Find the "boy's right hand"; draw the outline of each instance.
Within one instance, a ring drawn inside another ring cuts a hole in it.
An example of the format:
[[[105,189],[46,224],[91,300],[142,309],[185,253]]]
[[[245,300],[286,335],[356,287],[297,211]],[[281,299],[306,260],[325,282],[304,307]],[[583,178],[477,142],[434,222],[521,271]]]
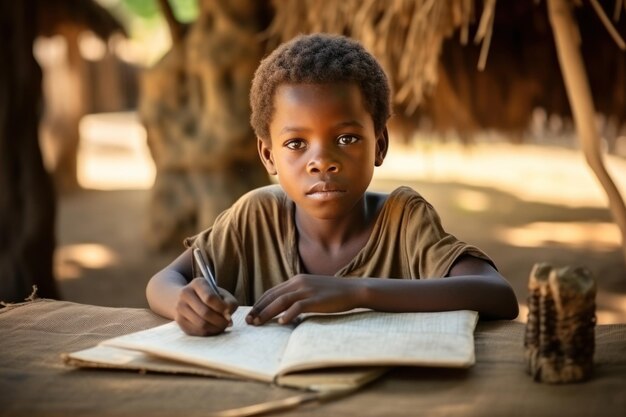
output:
[[[175,320],[184,332],[190,335],[197,336],[207,336],[219,334],[232,324],[231,316],[238,307],[238,303],[232,294],[221,288],[219,288],[222,299],[211,291],[208,284],[204,278],[199,277],[194,279],[181,290],[176,307]]]

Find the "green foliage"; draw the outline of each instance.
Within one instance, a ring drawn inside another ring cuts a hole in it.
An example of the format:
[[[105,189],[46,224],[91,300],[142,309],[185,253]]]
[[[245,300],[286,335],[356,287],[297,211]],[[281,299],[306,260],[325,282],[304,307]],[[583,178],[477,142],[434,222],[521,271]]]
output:
[[[123,0],[123,3],[130,12],[144,19],[152,19],[158,17],[161,13],[157,0]],[[169,2],[177,19],[182,22],[187,22],[195,20],[198,14],[198,9],[197,0],[169,0]]]

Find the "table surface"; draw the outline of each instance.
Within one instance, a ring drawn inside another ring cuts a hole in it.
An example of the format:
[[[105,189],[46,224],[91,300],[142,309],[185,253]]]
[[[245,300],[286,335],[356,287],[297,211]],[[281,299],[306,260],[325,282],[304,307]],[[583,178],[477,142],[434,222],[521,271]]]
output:
[[[93,346],[104,339],[161,324],[166,321],[145,309],[111,308],[41,299],[0,309],[0,416],[157,416],[180,415],[188,417],[209,415],[213,412],[294,396],[296,391],[261,383],[218,379],[187,375],[175,375],[99,369],[76,369],[65,365],[60,358],[61,353],[74,351]],[[469,369],[398,368],[349,396],[332,402],[310,404],[279,413],[284,416],[404,416],[417,414],[431,416],[556,416],[626,415],[626,324],[596,326],[596,348],[593,377],[584,383],[553,385],[534,382],[525,372],[523,353],[524,324],[517,322],[479,322],[475,332],[476,364]]]

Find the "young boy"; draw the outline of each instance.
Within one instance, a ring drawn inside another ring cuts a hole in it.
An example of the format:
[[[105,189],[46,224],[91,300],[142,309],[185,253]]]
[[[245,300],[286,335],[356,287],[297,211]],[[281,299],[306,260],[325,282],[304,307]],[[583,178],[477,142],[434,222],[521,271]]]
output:
[[[361,307],[390,312],[433,311],[468,309],[478,311],[482,318],[511,319],[518,315],[518,305],[512,289],[483,252],[445,232],[433,207],[411,188],[401,187],[387,195],[367,191],[375,167],[383,163],[388,146],[386,123],[390,115],[390,90],[386,76],[377,61],[358,43],[345,37],[317,34],[297,38],[281,46],[260,63],[251,87],[252,125],[257,136],[259,155],[269,174],[277,176],[279,184],[251,191],[218,217],[213,226],[185,242],[187,250],[150,280],[146,291],[150,307],[158,314],[175,320],[186,333],[194,335],[213,335],[224,331],[238,305],[254,305],[246,319],[249,324],[260,325],[283,312],[279,322],[288,323],[304,312],[336,312]],[[206,281],[193,271],[192,250],[195,246],[205,250],[220,289],[220,295],[213,294]]]

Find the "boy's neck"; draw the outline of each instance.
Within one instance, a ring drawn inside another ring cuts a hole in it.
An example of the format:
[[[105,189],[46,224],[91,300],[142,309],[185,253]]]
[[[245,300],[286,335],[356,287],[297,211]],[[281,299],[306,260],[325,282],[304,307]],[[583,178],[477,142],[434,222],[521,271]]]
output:
[[[296,208],[295,221],[298,234],[298,244],[300,251],[304,250],[335,257],[345,255],[353,252],[358,253],[367,242],[381,206],[380,202],[365,197],[356,205],[350,214],[342,218],[334,219],[320,219],[309,217],[302,211]],[[305,252],[300,254],[303,259],[307,257]]]
[[[359,224],[352,219],[335,219],[327,220],[306,218],[302,218],[296,215],[296,225],[300,242],[316,246],[329,252],[339,251],[344,246],[358,236],[363,234],[365,224],[361,223]]]

